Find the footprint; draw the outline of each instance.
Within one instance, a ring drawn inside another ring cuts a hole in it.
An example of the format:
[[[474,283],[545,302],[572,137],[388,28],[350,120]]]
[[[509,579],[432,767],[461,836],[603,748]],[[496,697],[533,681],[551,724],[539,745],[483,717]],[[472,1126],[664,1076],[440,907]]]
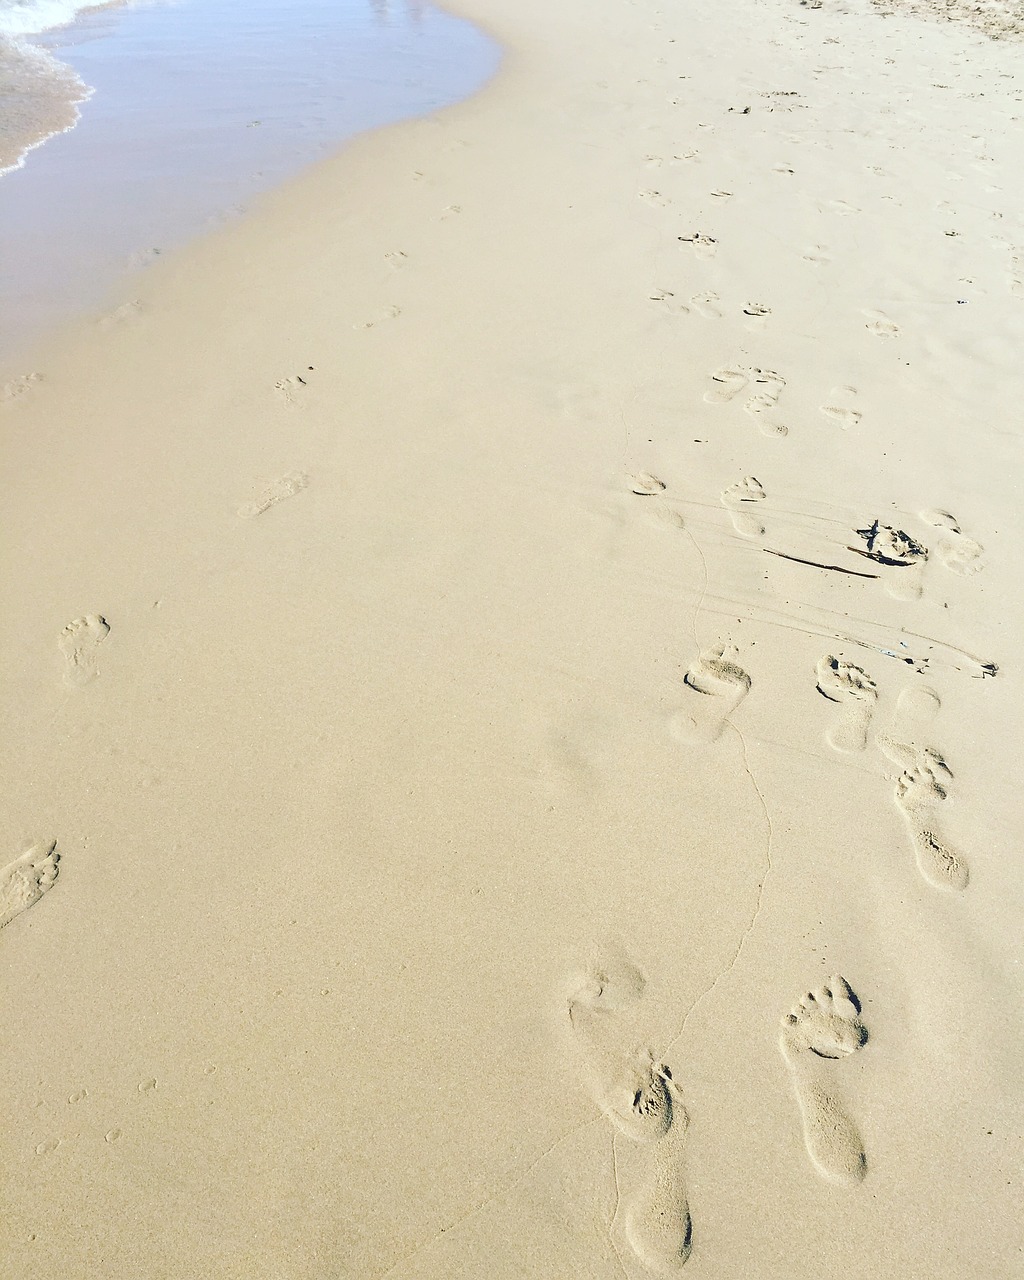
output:
[[[672,719],[670,728],[677,740],[690,744],[713,742],[719,738],[730,716],[750,691],[752,681],[747,672],[735,662],[738,652],[733,645],[720,644],[701,652],[684,676],[685,705]]]
[[[0,929],[7,924],[23,911],[35,904],[54,883],[59,873],[59,855],[54,841],[33,846],[0,872]]]
[[[717,254],[717,240],[706,233],[694,232],[694,233],[677,237],[680,242],[688,243],[693,246],[696,257],[701,260],[709,260]]]
[[[744,409],[757,419],[762,435],[781,437],[788,435],[788,427],[768,419],[768,413],[775,407],[786,384],[785,378],[772,370],[752,369],[751,374],[755,394],[745,402]]]
[[[238,515],[243,518],[253,518],[260,515],[276,504],[299,493],[309,485],[309,477],[303,473],[296,472],[285,476],[275,481],[254,500],[239,507]]]
[[[357,323],[352,326],[355,329],[370,329],[385,321],[398,318],[401,314],[401,310],[398,306],[392,305],[383,310],[375,319]]]
[[[408,262],[408,255],[403,251],[392,251],[384,254],[384,259],[392,269],[398,270]]]
[[[844,217],[862,212],[859,208],[846,201],[837,199],[829,201],[819,207],[822,212],[830,212]]]
[[[781,1022],[780,1050],[790,1070],[802,1118],[805,1145],[811,1160],[822,1175],[833,1181],[850,1185],[863,1181],[866,1171],[865,1155],[860,1135],[835,1092],[832,1080],[835,1069],[824,1063],[841,1060],[862,1049],[869,1035],[860,1019],[861,1005],[846,980],[837,974],[816,991],[807,993]]]
[[[826,247],[821,245],[814,245],[806,249],[802,255],[804,260],[816,265],[824,265],[831,262],[832,258],[830,253]]]
[[[300,401],[301,394],[308,385],[306,379],[297,374],[277,380],[274,385],[274,390],[287,405],[297,405]]]
[[[866,310],[862,312],[869,319],[865,327],[873,334],[880,337],[894,337],[900,335],[900,327],[881,312]]]
[[[64,676],[65,683],[72,687],[80,688],[92,681],[98,673],[95,664],[96,651],[108,636],[110,628],[104,617],[97,615],[87,615],[74,620],[65,627],[59,641],[59,647],[66,660]]]
[[[704,394],[705,402],[713,404],[723,404],[731,401],[749,385],[749,375],[746,371],[737,367],[723,367],[710,374],[712,385]]]
[[[957,520],[949,511],[933,509],[920,512],[921,519],[930,526],[946,530],[948,535],[940,541],[935,550],[938,559],[946,569],[961,576],[969,576],[984,568],[984,547],[978,542],[964,535]]]
[[[663,481],[649,473],[643,472],[629,477],[631,491],[640,496],[655,496],[665,491],[667,486]]]
[[[719,295],[713,292],[696,295],[690,300],[695,310],[704,318],[713,319],[721,317],[722,313],[716,305],[720,300]]]
[[[941,700],[936,690],[924,685],[914,685],[901,691],[897,699],[891,735],[886,736],[887,741],[892,740],[899,743],[917,743],[934,722],[941,707]]]
[[[947,800],[953,776],[946,762],[939,752],[930,747],[918,748],[885,736],[879,736],[878,744],[886,756],[904,770],[896,780],[894,797],[911,835],[919,872],[928,884],[938,889],[962,891],[969,882],[969,868],[962,856],[946,844],[936,832],[936,815],[939,806]]]
[[[690,308],[684,304],[677,301],[674,293],[664,289],[654,289],[648,296],[651,301],[660,304],[670,315],[680,315],[689,313]]]
[[[683,1137],[688,1126],[688,1118],[675,1089],[669,1084],[677,1099],[672,1130],[650,1153],[650,1168],[639,1190],[627,1202],[623,1218],[623,1234],[633,1252],[648,1271],[658,1276],[672,1276],[682,1268],[689,1258],[692,1247],[692,1225],[687,1198],[682,1156]]]
[[[878,696],[876,683],[862,668],[827,654],[819,660],[816,670],[817,680],[816,687],[823,697],[840,705],[844,709],[840,719],[826,731],[826,740],[833,749],[842,752],[863,751],[867,744],[867,737]]]
[[[626,959],[616,959],[577,978],[567,1004],[568,1021],[572,1039],[590,1095],[616,1130],[637,1143],[652,1143],[665,1134],[673,1123],[671,1073],[667,1067],[656,1062],[650,1050],[634,1044],[639,1003],[646,984],[641,972]]]
[[[7,402],[19,399],[26,395],[32,388],[36,384],[42,380],[42,375],[34,372],[16,377],[5,383],[0,394],[0,402]]]
[[[741,508],[745,505],[755,504],[765,499],[766,493],[758,480],[752,476],[747,476],[742,480],[728,487],[721,495],[721,502],[729,512],[735,529],[744,537],[755,538],[762,536],[765,532],[765,528],[756,515]]]
[[[861,412],[851,407],[848,402],[857,395],[856,388],[845,385],[831,389],[828,403],[820,406],[820,411],[831,421],[843,429],[847,429],[857,424],[863,416]]]
[[[638,198],[650,207],[659,208],[665,207],[672,202],[668,197],[663,196],[660,192],[650,189],[643,189],[638,192]]]
[[[748,302],[742,309],[745,316],[750,318],[746,327],[750,330],[759,330],[764,328],[768,317],[771,313],[771,308],[765,304],[756,302]]]
[[[869,527],[854,531],[865,541],[866,549],[850,546],[849,550],[897,571],[886,578],[886,591],[898,600],[913,600],[922,597],[924,566],[928,557],[927,549],[904,531],[882,524],[876,519]]]

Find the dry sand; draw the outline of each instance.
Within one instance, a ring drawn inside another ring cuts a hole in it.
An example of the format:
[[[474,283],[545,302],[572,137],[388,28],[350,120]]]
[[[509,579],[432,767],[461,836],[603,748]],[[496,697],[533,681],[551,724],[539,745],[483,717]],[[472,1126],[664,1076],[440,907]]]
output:
[[[499,78],[470,103],[363,139],[232,226],[153,268],[104,317],[59,336],[4,375],[4,787],[4,1274],[24,1278],[445,1278],[692,1277],[999,1278],[1023,1274],[1020,762],[1024,708],[1021,455],[1024,325],[1024,46],[941,21],[777,0],[665,9],[651,3],[458,0],[509,49]]]

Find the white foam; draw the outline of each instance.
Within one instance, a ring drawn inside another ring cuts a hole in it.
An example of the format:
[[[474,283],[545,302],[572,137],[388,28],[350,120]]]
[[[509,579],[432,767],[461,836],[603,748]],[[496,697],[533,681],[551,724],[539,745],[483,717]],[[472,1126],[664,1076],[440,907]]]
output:
[[[97,0],[0,0],[0,35],[19,36],[38,34],[73,22],[80,11],[97,5]]]

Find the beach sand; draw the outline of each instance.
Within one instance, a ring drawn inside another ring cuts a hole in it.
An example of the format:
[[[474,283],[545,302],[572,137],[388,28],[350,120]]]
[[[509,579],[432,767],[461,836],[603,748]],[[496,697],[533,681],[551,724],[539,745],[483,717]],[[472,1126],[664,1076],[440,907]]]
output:
[[[99,318],[52,337],[0,378],[5,468],[3,838],[0,908],[5,975],[3,1268],[36,1278],[589,1277],[1004,1278],[1022,1274],[1020,750],[1022,745],[1021,451],[1024,319],[1024,45],[960,25],[854,5],[738,0],[678,12],[647,1],[457,0],[508,49],[501,74],[466,104],[365,137],[226,228],[152,266]]]

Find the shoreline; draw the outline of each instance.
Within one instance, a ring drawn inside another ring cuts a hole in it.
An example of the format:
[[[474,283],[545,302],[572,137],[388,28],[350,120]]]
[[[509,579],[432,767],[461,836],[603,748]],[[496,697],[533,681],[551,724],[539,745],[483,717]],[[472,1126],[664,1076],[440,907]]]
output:
[[[1012,1275],[1018,1253],[1020,1069],[1015,751],[1024,704],[1019,591],[1020,342],[1024,339],[1019,100],[1004,73],[1024,75],[1024,51],[904,19],[732,0],[712,12],[666,14],[655,4],[460,0],[448,7],[502,44],[501,71],[469,100],[368,133],[126,285],[104,317],[66,326],[0,378],[19,392],[0,403],[9,460],[4,659],[12,737],[2,750],[9,802],[0,837],[46,886],[0,933],[11,972],[13,1057],[0,1060],[11,1116],[10,1254],[28,1280],[84,1273],[100,1255],[112,1280],[197,1268],[212,1277],[645,1276],[662,1268],[725,1277]]]

